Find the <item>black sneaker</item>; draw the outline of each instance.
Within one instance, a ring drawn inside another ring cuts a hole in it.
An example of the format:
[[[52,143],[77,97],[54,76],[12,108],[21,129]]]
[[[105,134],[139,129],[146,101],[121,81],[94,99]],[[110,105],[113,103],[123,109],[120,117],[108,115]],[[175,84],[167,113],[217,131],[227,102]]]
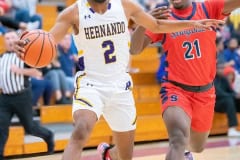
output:
[[[54,153],[54,149],[55,145],[54,136],[53,132],[50,131],[50,135],[49,136],[45,141],[47,144],[47,149],[48,147],[47,153],[49,154],[53,154]]]

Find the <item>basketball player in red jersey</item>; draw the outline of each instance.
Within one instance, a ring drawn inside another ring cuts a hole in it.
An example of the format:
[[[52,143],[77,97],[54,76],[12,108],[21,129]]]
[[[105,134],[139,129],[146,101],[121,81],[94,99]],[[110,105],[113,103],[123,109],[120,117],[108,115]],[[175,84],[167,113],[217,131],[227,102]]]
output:
[[[216,71],[216,47],[215,45],[216,33],[215,29],[209,30],[196,29],[194,28],[168,34],[155,34],[139,26],[132,35],[131,49],[130,50],[131,54],[136,54],[141,52],[148,44],[156,42],[161,42],[165,51],[166,59],[164,64],[165,70],[164,76],[162,77],[161,98],[163,113],[163,118],[166,125],[169,137],[170,148],[166,156],[166,160],[194,160],[190,152],[186,152],[184,157],[184,151],[188,149],[193,152],[199,152],[203,151],[211,126],[213,118],[215,101],[215,90],[213,86],[213,81]],[[203,2],[192,2],[192,0],[170,0],[173,7],[169,10],[166,6],[165,9],[155,9],[150,13],[156,18],[162,18],[164,17],[173,20],[193,20],[210,18],[219,19],[223,19],[231,13],[235,9],[240,7],[240,0],[207,0]]]

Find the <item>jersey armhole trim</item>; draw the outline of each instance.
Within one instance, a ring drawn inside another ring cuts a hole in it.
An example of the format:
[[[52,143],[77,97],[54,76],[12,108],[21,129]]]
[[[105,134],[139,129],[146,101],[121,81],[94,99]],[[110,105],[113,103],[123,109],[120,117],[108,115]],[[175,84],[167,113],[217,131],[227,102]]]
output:
[[[163,34],[163,38],[161,42],[163,44],[164,44],[166,40],[166,33]]]
[[[209,20],[210,17],[208,13],[207,9],[204,2],[202,2],[201,5],[207,19],[208,18]]]

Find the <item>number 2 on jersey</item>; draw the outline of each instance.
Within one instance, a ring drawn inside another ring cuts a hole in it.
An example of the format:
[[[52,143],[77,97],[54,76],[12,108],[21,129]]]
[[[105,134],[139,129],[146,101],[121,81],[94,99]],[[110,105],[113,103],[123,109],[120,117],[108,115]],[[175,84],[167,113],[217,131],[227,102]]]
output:
[[[102,48],[106,49],[104,53],[105,62],[106,64],[115,62],[116,60],[116,55],[114,51],[115,51],[114,43],[110,40],[107,40],[102,43]]]
[[[196,51],[196,56],[197,58],[201,58],[201,52],[199,42],[199,40],[197,39],[192,42],[187,41],[183,42],[182,47],[185,48],[186,48],[186,52],[184,53],[184,57],[186,60],[190,60],[195,58],[195,54],[193,53],[192,52],[194,48]]]

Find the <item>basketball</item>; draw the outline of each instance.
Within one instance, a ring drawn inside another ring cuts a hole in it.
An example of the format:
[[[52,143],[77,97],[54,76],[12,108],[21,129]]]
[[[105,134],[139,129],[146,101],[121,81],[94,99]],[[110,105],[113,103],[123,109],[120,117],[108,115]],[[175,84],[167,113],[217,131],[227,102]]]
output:
[[[26,43],[24,47],[25,49],[25,53],[23,58],[22,58],[24,62],[28,65],[32,67],[39,68],[44,67],[51,63],[51,62],[54,58],[56,55],[56,45],[53,38],[51,34],[43,30],[38,30],[40,29],[36,30],[33,30],[26,33],[21,36],[20,39],[25,41],[25,43]]]

